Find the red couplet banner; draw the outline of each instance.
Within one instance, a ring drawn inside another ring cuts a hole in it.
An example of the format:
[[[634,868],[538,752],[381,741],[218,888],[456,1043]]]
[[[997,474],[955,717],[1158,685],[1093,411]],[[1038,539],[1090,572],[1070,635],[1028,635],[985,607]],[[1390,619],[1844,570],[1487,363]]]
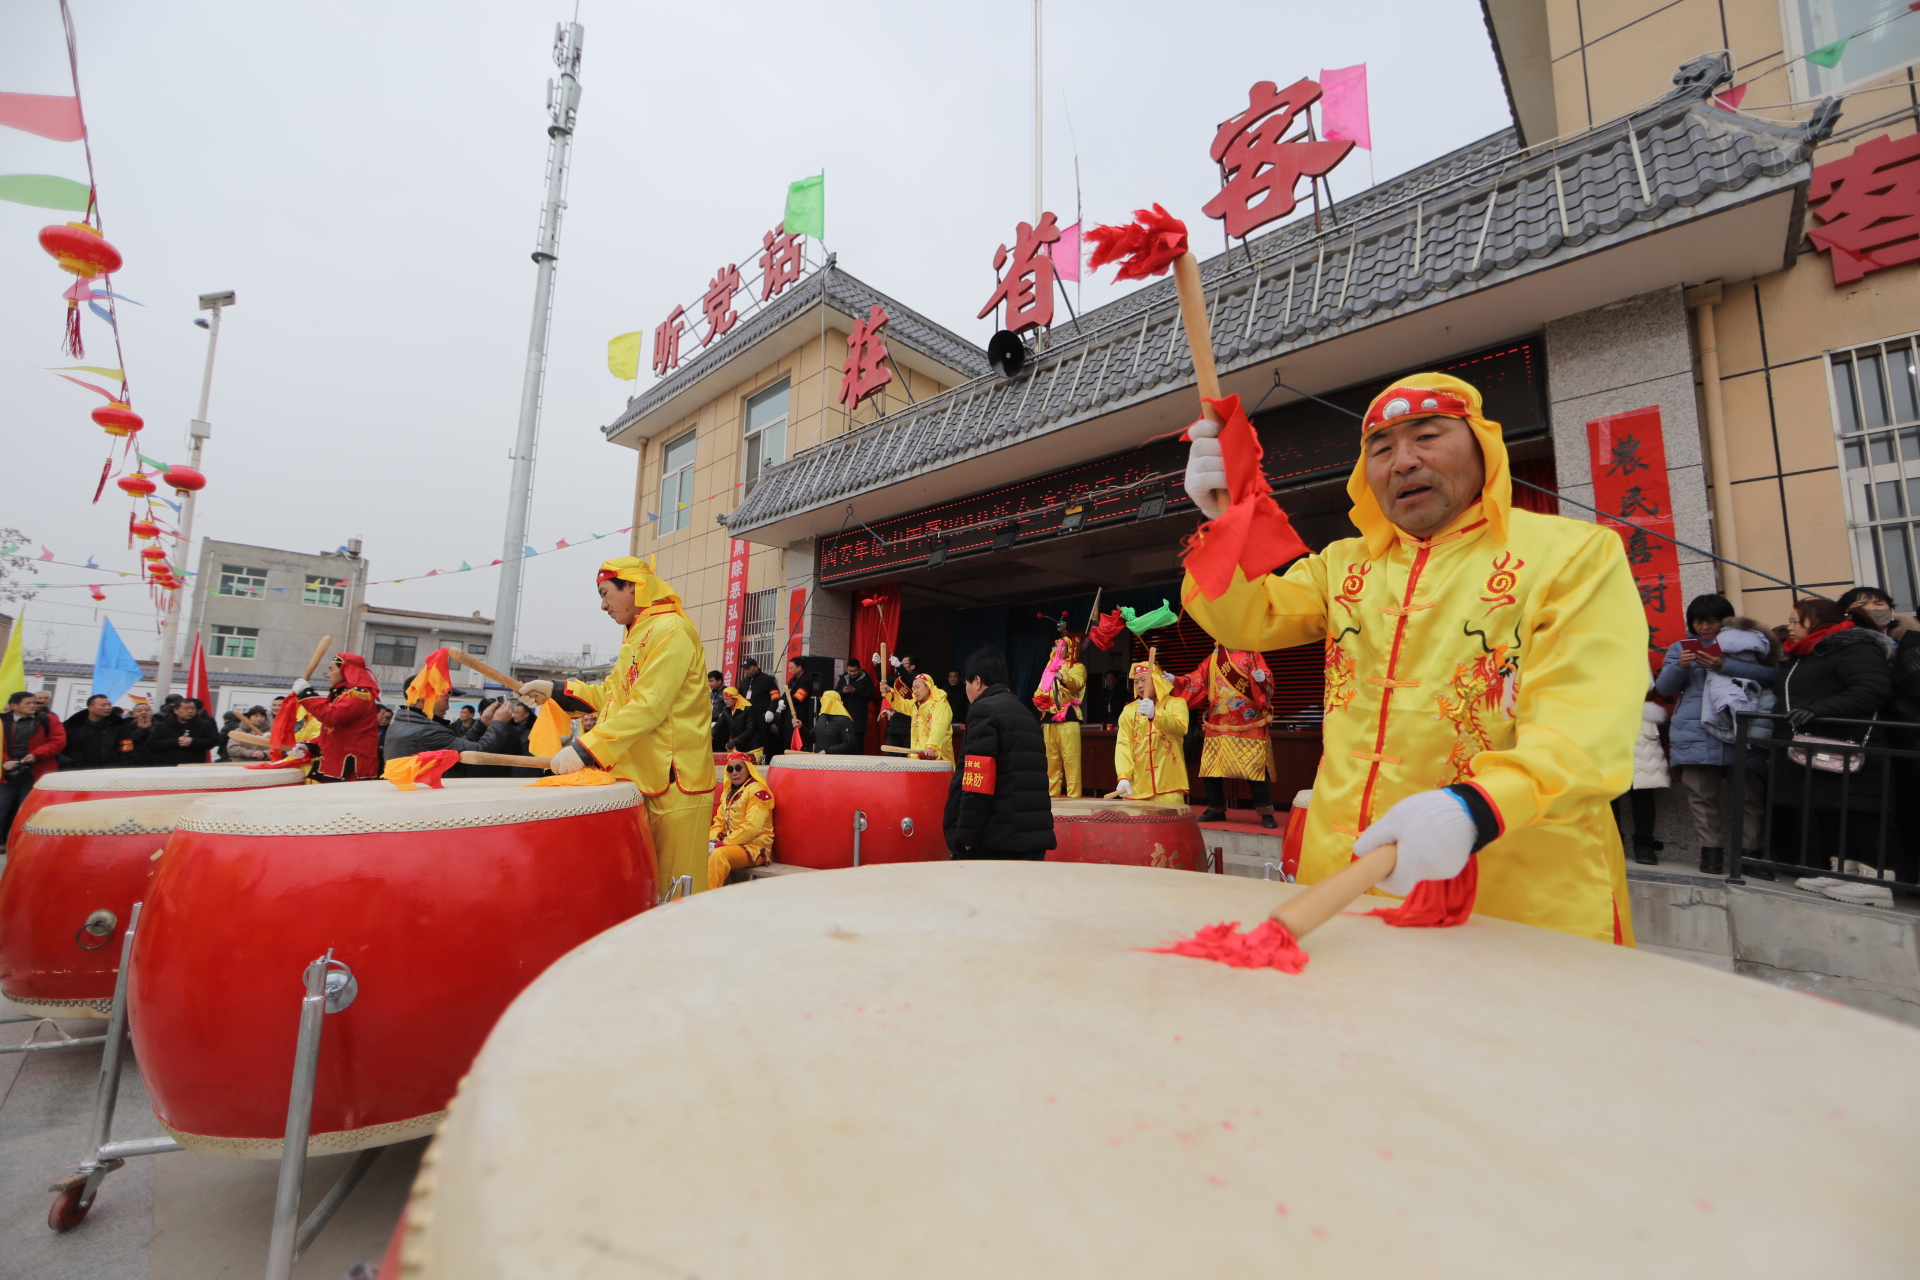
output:
[[[1663,654],[1670,644],[1686,636],[1677,550],[1669,538],[1675,532],[1660,411],[1655,405],[1589,421],[1590,462],[1600,522],[1620,535],[1651,627],[1651,650]]]
[[[799,657],[805,650],[805,607],[808,591],[804,588],[793,588],[790,594],[789,621],[788,626],[789,641],[787,656],[789,660]]]
[[[750,544],[744,539],[730,539],[730,553],[721,667],[725,680],[731,685],[738,680],[738,664],[745,598],[747,588]]]

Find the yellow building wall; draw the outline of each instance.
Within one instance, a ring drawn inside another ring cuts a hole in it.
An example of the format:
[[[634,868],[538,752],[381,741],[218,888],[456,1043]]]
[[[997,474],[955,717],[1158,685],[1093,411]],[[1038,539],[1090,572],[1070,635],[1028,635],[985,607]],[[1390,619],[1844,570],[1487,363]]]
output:
[[[659,572],[679,591],[707,649],[709,669],[719,669],[723,650],[730,537],[714,516],[735,510],[744,496],[744,426],[746,401],[785,378],[791,379],[787,457],[909,405],[898,370],[894,381],[849,415],[838,403],[849,334],[844,326],[827,325],[824,335],[761,367],[671,427],[657,430],[641,451],[637,471],[631,554],[657,555]],[[660,513],[661,468],[666,448],[692,430],[697,431],[691,524],[669,533],[647,515]],[[750,551],[747,591],[783,588],[778,600],[775,653],[784,653],[788,637],[787,552],[755,544]],[[948,387],[922,373],[907,369],[912,396],[924,399]]]

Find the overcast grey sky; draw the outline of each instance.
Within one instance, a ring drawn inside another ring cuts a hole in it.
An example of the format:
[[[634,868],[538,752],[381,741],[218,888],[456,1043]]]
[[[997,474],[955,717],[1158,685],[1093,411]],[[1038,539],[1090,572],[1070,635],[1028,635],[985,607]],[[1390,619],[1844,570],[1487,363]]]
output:
[[[122,333],[146,454],[183,461],[206,342],[192,322],[200,292],[237,290],[221,339],[197,534],[302,550],[329,549],[360,536],[376,580],[497,557],[531,306],[552,31],[572,4],[503,0],[288,5],[196,0],[72,0],[106,234],[124,254]],[[973,318],[992,288],[991,254],[1032,211],[1031,0],[955,4],[583,4],[583,98],[562,242],[530,540],[538,549],[630,523],[635,456],[600,437],[632,388],[606,372],[606,339],[655,324],[730,261],[749,273],[792,179],[827,170],[827,246],[858,277],[983,345],[992,325]],[[1219,227],[1198,212],[1217,180],[1206,152],[1216,123],[1246,106],[1246,87],[1366,61],[1371,69],[1375,173],[1381,180],[1510,123],[1479,7],[1470,0],[1390,0],[1372,5],[1045,0],[1046,199],[1064,226],[1073,220],[1075,143],[1089,225],[1157,200],[1191,223],[1201,252],[1218,251]],[[34,242],[38,227],[68,216],[0,202],[0,408],[9,477],[0,517],[68,561],[130,571],[125,501],[115,490],[88,506],[108,440],[87,418],[98,398],[56,379],[67,278]],[[521,651],[611,649],[618,638],[595,606],[591,570],[602,552],[581,547],[527,563]],[[56,0],[0,3],[0,90],[68,93]],[[497,569],[371,589],[379,605],[492,616]],[[49,590],[28,607],[32,644],[51,621],[62,657],[91,660],[98,622],[85,589]],[[0,172],[85,176],[81,148],[0,128]],[[145,589],[110,585],[108,609],[137,656],[157,649]],[[1367,156],[1357,150],[1332,177],[1336,196],[1367,184]],[[111,332],[88,316],[86,363],[112,365]],[[45,565],[45,582],[119,581]],[[1118,295],[1089,279],[1087,307]]]

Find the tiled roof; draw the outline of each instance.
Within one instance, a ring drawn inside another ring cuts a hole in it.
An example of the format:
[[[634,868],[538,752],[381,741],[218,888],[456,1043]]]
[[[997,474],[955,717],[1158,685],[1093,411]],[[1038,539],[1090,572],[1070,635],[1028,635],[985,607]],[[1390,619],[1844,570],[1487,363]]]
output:
[[[1696,206],[1732,205],[1804,179],[1815,137],[1832,126],[1826,110],[1811,125],[1776,126],[1721,110],[1706,100],[1718,82],[1710,77],[1677,89],[1636,113],[1573,137],[1522,151],[1508,129],[1339,206],[1340,224],[1307,218],[1202,263],[1217,359],[1224,373],[1478,291],[1697,216]],[[1169,277],[1081,318],[1081,335],[1056,325],[1051,344],[1018,379],[979,378],[801,453],[768,472],[726,523],[735,535],[1173,391],[1193,383],[1191,359],[1180,329],[1173,283]]]
[[[866,320],[873,306],[880,305],[888,314],[888,345],[900,345],[972,378],[984,375],[990,370],[983,350],[838,268],[832,255],[825,266],[789,288],[777,302],[752,314],[723,338],[632,399],[616,420],[601,430],[609,438],[660,407],[695,382],[741,354],[820,302],[823,292],[829,306],[852,319]]]

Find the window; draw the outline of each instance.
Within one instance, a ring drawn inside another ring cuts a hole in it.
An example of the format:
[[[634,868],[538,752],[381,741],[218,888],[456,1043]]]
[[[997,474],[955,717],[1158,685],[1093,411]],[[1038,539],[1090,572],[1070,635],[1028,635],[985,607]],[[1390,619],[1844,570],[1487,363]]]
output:
[[[336,580],[322,577],[308,576],[302,601],[307,604],[339,608],[345,605],[345,580]]]
[[[1800,89],[1795,98],[1818,97],[1880,75],[1920,57],[1920,24],[1906,20],[1907,6],[1880,0],[1788,0],[1787,22],[1799,61],[1792,64]],[[1804,56],[1824,50],[1844,40],[1837,64],[1829,69]]]
[[[741,633],[741,660],[753,659],[766,671],[772,666],[775,649],[779,589],[775,588],[746,594]]]
[[[1915,555],[1916,520],[1920,520],[1920,374],[1912,337],[1832,355],[1831,368],[1849,526],[1853,540],[1857,581],[1881,585],[1901,611],[1912,611],[1920,597],[1920,562]]]
[[[750,492],[763,471],[782,462],[786,455],[786,435],[790,397],[790,380],[782,380],[779,384],[750,398],[747,403],[745,432],[746,460],[744,487],[746,492]]]
[[[267,569],[227,564],[222,564],[217,594],[221,595],[256,599],[263,598],[266,589]]]
[[[412,667],[415,661],[417,638],[412,636],[380,634],[375,633],[372,661],[375,665],[389,666]]]
[[[667,446],[663,455],[663,472],[657,533],[664,534],[688,527],[691,522],[691,509],[693,490],[693,467],[695,452],[695,432],[689,432]]]
[[[254,659],[259,628],[221,625],[214,625],[209,656],[234,659]]]
[[[487,643],[475,642],[466,645],[464,651],[473,656],[486,656],[488,652],[488,647]]]

